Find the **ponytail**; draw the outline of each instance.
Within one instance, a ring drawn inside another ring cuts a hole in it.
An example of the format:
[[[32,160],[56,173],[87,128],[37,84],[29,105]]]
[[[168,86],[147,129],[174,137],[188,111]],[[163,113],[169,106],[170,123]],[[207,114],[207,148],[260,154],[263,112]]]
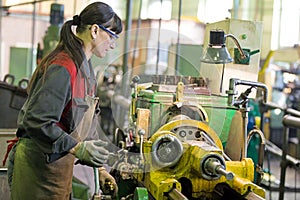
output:
[[[60,43],[63,47],[63,50],[73,59],[78,69],[83,61],[84,57],[83,49],[82,51],[83,42],[81,39],[76,36],[72,30],[72,25],[74,25],[74,20],[70,20],[66,22],[65,22],[61,29]]]
[[[69,55],[70,57],[74,62],[78,71],[78,69],[83,61],[84,57],[84,53],[82,49],[82,47],[83,43],[81,39],[76,36],[72,30],[73,20],[69,20],[64,23],[61,29],[60,34],[60,38],[56,48],[43,58],[37,67],[30,80],[27,90],[27,92],[29,92],[31,88],[33,82],[39,74],[42,74],[44,79],[47,68],[55,58],[57,54],[63,51]]]

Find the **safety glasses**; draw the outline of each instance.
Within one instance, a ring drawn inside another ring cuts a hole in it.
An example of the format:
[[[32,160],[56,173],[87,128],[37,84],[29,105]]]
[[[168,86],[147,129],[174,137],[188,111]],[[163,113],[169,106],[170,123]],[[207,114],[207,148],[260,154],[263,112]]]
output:
[[[118,35],[114,33],[110,30],[104,27],[103,25],[99,24],[98,23],[99,28],[100,28],[104,31],[108,33],[111,37],[111,38],[115,40],[119,38],[119,36]]]

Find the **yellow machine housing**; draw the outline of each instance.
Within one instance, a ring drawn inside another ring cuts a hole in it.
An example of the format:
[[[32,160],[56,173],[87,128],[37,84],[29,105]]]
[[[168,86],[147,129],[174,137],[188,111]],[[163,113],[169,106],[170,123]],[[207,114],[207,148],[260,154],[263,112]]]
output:
[[[180,81],[176,84],[166,85],[151,83],[137,85],[132,99],[130,115],[130,126],[123,136],[124,141],[117,141],[118,145],[123,147],[124,151],[119,151],[119,160],[116,166],[120,175],[117,179],[128,184],[128,180],[132,180],[137,186],[146,188],[151,197],[158,200],[169,199],[215,199],[265,199],[265,190],[253,183],[255,170],[253,160],[245,157],[239,160],[232,160],[224,151],[228,137],[232,132],[232,121],[238,108],[227,104],[227,99],[222,96],[211,96],[203,81],[198,79],[197,84]],[[120,190],[127,185],[119,184]],[[242,129],[239,134],[244,134]],[[218,134],[215,130],[221,130]],[[213,116],[215,112],[218,117]],[[222,115],[218,115],[221,111]]]

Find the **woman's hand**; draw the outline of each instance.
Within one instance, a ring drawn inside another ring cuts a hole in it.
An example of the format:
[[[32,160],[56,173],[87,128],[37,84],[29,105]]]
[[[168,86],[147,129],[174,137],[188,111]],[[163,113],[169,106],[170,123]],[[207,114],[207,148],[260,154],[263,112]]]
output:
[[[98,167],[99,179],[100,183],[100,187],[103,193],[103,194],[108,195],[112,195],[112,197],[116,197],[118,191],[118,187],[114,178],[108,173],[104,167],[100,167],[99,169]]]

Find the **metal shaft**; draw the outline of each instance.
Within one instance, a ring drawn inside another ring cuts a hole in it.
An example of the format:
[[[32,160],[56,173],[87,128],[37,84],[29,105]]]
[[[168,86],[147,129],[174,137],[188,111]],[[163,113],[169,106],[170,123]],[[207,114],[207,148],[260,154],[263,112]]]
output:
[[[186,197],[179,191],[175,188],[174,188],[169,192],[168,191],[167,195],[170,200],[188,200],[188,198]]]
[[[231,172],[226,171],[222,166],[220,166],[216,168],[216,172],[222,175],[224,175],[227,180],[232,180],[234,178],[234,174]]]
[[[234,178],[234,174],[231,172],[226,171],[225,168],[218,160],[214,159],[208,159],[206,163],[205,161],[205,167],[203,168],[207,169],[208,176],[211,172],[211,174],[216,175],[224,175],[227,180],[232,180]]]

